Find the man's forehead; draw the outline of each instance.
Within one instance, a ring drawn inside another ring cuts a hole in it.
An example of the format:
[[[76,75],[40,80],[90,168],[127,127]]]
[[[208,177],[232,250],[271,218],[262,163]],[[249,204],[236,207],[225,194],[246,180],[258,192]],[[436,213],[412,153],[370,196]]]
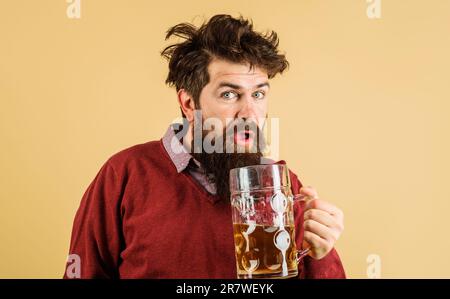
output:
[[[255,66],[255,67],[250,68],[249,64],[241,64],[220,60],[215,60],[210,63],[208,69],[210,77],[210,81],[232,80],[233,79],[249,81],[262,80],[267,80],[268,77],[267,72],[260,68]]]

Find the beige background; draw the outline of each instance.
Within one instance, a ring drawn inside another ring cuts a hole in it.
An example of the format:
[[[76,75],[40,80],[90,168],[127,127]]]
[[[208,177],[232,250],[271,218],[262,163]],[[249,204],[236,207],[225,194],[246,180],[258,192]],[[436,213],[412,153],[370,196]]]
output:
[[[66,14],[67,3],[63,0],[0,0],[0,148],[0,278],[57,278],[63,275],[73,218],[85,189],[108,157],[125,147],[161,137],[169,123],[179,115],[174,91],[163,85],[168,66],[158,53],[166,44],[164,34],[169,26],[185,21],[198,23],[216,13],[242,14],[253,19],[258,30],[274,29],[279,33],[281,49],[286,52],[291,64],[290,70],[273,82],[269,116],[281,118],[280,154],[298,174],[304,183],[316,187],[322,197],[341,207],[346,214],[346,229],[337,246],[349,277],[366,278],[368,254],[378,254],[381,259],[381,276],[387,278],[414,277],[450,277],[450,253],[449,227],[450,191],[448,184],[450,161],[450,122],[448,118],[450,110],[450,0],[383,0],[381,19],[369,19],[366,14],[366,0],[236,1],[133,1],[81,0],[82,19],[69,19]]]

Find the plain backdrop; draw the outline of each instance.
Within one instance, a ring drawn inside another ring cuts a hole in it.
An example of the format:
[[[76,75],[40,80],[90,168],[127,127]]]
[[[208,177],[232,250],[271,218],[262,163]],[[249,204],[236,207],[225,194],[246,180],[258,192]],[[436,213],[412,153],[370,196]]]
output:
[[[64,0],[0,0],[0,15],[0,273],[0,278],[62,278],[68,250],[73,219],[84,192],[104,162],[116,152],[133,145],[161,138],[167,127],[179,114],[175,91],[164,85],[168,65],[159,53],[168,43],[164,39],[167,28],[181,22],[192,22],[197,25],[218,12],[251,18],[259,31],[273,29],[279,34],[281,51],[285,52],[291,65],[290,69],[272,82],[269,116],[280,119],[280,155],[299,176],[304,184],[314,186],[322,198],[342,208],[345,213],[345,229],[337,247],[349,277],[366,278],[371,255],[379,256],[381,278],[450,277],[450,253],[449,227],[450,191],[448,182],[450,162],[450,90],[450,0],[383,0],[379,20],[367,17],[367,0],[225,1],[133,1],[81,0],[81,19],[69,19],[66,13],[68,3]]]

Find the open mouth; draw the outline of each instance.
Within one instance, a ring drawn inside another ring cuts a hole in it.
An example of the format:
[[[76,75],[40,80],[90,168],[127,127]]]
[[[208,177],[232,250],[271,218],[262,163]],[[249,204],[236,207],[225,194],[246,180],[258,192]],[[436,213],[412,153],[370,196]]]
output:
[[[254,137],[254,133],[253,131],[245,130],[243,131],[237,132],[234,137],[234,142],[237,144],[244,145],[248,145],[252,144]]]

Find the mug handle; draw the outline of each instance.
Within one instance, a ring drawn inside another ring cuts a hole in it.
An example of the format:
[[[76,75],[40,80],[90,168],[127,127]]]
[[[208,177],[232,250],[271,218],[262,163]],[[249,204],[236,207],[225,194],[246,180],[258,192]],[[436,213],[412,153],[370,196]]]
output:
[[[310,247],[307,247],[309,248],[298,250],[297,249],[296,257],[296,261],[298,265],[302,259],[309,254],[310,250]],[[312,198],[309,197],[309,196],[301,194],[295,194],[297,195],[293,195],[293,203],[295,204],[296,201],[303,202],[301,201],[305,202]]]

